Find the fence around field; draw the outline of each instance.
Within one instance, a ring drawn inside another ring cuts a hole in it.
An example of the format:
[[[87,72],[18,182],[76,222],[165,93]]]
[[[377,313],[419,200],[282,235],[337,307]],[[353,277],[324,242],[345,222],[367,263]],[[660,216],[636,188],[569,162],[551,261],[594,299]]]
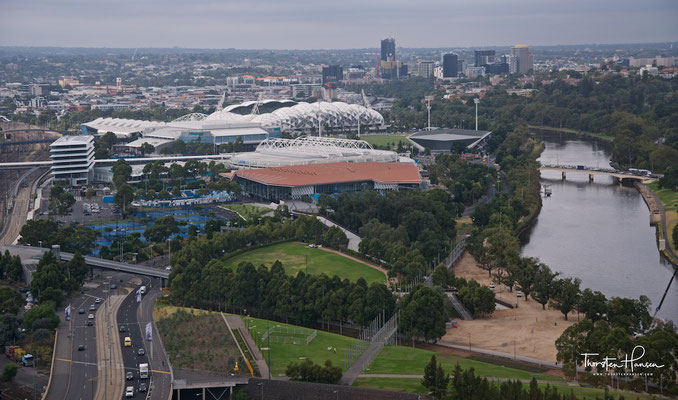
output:
[[[317,331],[308,329],[290,327],[286,326],[272,326],[262,336],[261,343],[272,342],[270,343],[308,345],[317,335]]]

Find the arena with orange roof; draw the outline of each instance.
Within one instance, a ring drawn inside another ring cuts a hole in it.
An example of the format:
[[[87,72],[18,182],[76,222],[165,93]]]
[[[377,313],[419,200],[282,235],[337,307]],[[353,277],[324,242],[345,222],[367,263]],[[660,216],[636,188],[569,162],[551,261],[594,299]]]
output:
[[[364,162],[360,163],[340,162],[330,163],[302,165],[241,170],[225,175],[239,183],[245,195],[249,195],[261,200],[274,201],[289,199],[299,199],[305,196],[374,190],[411,190],[421,188],[422,182],[418,167],[413,162]]]

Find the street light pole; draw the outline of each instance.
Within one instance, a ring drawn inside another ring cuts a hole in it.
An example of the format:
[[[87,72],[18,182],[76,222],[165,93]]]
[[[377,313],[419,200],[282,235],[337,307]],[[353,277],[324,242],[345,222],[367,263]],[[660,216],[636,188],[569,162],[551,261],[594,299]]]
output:
[[[475,129],[477,132],[478,128],[478,105],[480,100],[476,98],[474,99],[475,107]]]

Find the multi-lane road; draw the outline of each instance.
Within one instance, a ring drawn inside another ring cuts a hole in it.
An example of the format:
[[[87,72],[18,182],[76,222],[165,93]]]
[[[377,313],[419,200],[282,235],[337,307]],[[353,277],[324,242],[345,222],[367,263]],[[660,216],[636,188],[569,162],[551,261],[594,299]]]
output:
[[[62,321],[59,330],[59,336],[56,348],[54,370],[47,398],[51,400],[77,399],[81,400],[96,398],[98,388],[100,397],[108,399],[113,391],[125,398],[125,387],[134,386],[134,399],[169,400],[171,383],[168,363],[154,327],[152,354],[150,342],[146,340],[145,329],[146,323],[152,320],[152,310],[159,292],[160,283],[158,279],[136,277],[126,273],[113,273],[109,272],[86,284],[81,296],[72,299],[71,321]],[[103,335],[97,336],[97,330],[119,336],[119,340],[109,340],[105,343],[99,343],[99,352],[97,352],[97,337],[101,339]],[[149,379],[140,380],[138,365],[142,363],[150,363]],[[149,289],[139,304],[136,298],[136,292],[142,284]],[[132,347],[124,347],[124,339],[128,335],[132,340]],[[146,384],[147,393],[138,392],[141,381]],[[127,372],[132,372],[134,378],[128,381],[124,378]],[[144,349],[144,355],[138,355],[139,347]],[[115,289],[108,289],[111,283],[116,285]],[[90,319],[89,314],[94,314],[96,318]],[[119,350],[122,355],[120,360],[117,356]],[[98,305],[96,298],[102,299]],[[111,346],[121,346],[117,350]],[[119,331],[122,325],[125,332]]]

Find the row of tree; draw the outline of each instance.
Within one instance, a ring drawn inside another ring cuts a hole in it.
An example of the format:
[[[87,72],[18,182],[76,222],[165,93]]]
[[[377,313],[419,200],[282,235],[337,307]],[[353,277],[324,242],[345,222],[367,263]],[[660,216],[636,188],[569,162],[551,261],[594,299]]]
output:
[[[25,245],[51,248],[52,245],[59,245],[62,251],[73,253],[79,252],[86,254],[93,250],[95,245],[96,235],[95,231],[90,228],[82,226],[64,226],[60,227],[58,222],[47,219],[41,219],[37,220],[28,220],[21,229],[19,243]]]

